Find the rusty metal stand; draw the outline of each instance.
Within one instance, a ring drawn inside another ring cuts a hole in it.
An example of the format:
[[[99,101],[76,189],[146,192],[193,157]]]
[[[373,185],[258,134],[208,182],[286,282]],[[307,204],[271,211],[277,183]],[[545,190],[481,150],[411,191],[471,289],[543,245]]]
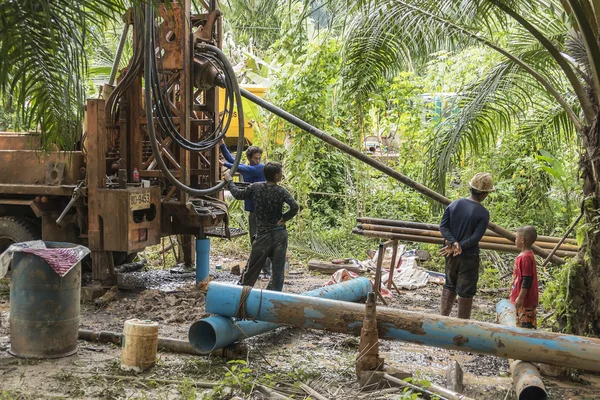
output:
[[[378,332],[376,314],[376,300],[375,293],[372,292],[368,294],[365,310],[365,316],[361,332],[359,350],[356,363],[356,372],[360,379],[361,372],[382,370],[384,365],[384,359],[379,357],[378,336]]]
[[[398,288],[393,280],[393,276],[395,269],[396,265],[396,261],[398,246],[398,240],[392,240],[391,242],[394,247],[393,246],[393,251],[388,280],[388,289],[392,290],[391,289],[392,285],[398,294],[398,295],[402,295],[402,294]],[[400,257],[402,256],[401,254]]]
[[[384,305],[388,305],[386,301],[381,294],[381,289],[382,267],[384,257],[386,248],[391,245],[394,245],[387,287],[389,290],[392,286],[400,296],[402,294],[393,281],[393,273],[397,254],[398,240],[394,240],[383,243],[379,244],[377,264],[374,287],[374,291],[380,299]]]
[[[179,237],[180,239],[181,253],[179,253],[183,255],[183,263],[186,268],[193,268],[195,265],[195,250],[194,235],[180,235]]]
[[[387,284],[387,288],[391,290],[391,287],[393,283],[393,275],[395,270],[397,253],[398,247],[398,243],[397,239],[392,241],[393,250],[391,262],[390,267],[389,278]]]
[[[388,305],[386,301],[383,297],[381,293],[382,264],[384,256],[385,248],[385,244],[379,244],[377,264],[376,273],[374,281],[374,291],[380,299],[384,305]]]

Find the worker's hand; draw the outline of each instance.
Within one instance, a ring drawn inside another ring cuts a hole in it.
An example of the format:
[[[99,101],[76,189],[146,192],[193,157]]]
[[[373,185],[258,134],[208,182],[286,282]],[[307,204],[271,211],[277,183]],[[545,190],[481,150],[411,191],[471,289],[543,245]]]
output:
[[[227,182],[229,182],[233,180],[230,174],[229,173],[225,173],[223,176],[223,179]]]
[[[453,254],[453,256],[457,256],[461,254],[462,252],[462,248],[459,242],[455,242],[452,246]]]
[[[225,144],[224,139],[221,139],[219,144],[222,145],[224,145]]]
[[[285,226],[286,221],[284,221],[286,220],[282,218],[278,221],[277,222],[277,226]]]
[[[516,310],[518,310],[523,307],[524,301],[524,297],[518,296],[516,300],[515,301],[515,306]]]
[[[454,255],[454,252],[452,246],[448,245],[445,246],[445,247],[439,250],[438,254],[439,254],[445,257],[449,257]]]
[[[224,166],[224,160],[223,159],[219,159],[219,164],[222,166]]]

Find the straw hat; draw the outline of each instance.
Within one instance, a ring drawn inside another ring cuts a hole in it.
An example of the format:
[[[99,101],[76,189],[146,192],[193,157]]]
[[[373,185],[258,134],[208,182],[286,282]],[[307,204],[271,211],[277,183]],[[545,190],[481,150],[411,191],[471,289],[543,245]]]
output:
[[[494,186],[491,174],[486,172],[480,172],[475,174],[471,180],[469,184],[470,188],[471,188],[480,192],[485,192],[483,193],[491,192],[496,190]]]

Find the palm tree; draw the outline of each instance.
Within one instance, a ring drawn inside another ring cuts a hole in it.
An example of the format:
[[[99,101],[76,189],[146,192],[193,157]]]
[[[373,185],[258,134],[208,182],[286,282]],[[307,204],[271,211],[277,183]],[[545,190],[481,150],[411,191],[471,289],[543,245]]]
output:
[[[90,48],[89,44],[97,39],[98,27],[122,14],[125,10],[125,0],[5,0],[0,3],[0,106],[16,111],[23,122],[22,130],[40,127],[42,146],[57,144],[66,150],[71,149],[80,136],[86,91],[87,59],[86,51]]]
[[[461,112],[441,124],[430,147],[432,180],[443,192],[446,173],[453,159],[462,154],[488,149],[498,131],[516,129],[524,133],[543,135],[556,143],[561,143],[561,135],[576,134],[581,146],[579,165],[584,199],[585,222],[589,227],[577,263],[572,267],[568,281],[569,307],[560,308],[562,323],[578,334],[591,333],[600,334],[600,177],[600,127],[598,118],[600,98],[600,2],[589,0],[355,0],[352,5],[357,14],[348,31],[345,49],[345,77],[350,84],[349,89],[364,96],[376,87],[377,79],[394,74],[406,67],[419,68],[430,54],[442,50],[458,50],[473,46],[484,46],[502,55],[502,60],[487,76],[464,91],[461,97]]]

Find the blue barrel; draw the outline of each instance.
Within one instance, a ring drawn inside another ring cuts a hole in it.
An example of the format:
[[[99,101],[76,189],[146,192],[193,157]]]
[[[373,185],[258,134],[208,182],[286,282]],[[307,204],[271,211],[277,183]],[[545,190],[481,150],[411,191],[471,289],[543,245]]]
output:
[[[65,357],[76,353],[80,312],[81,267],[80,263],[73,267],[64,277],[60,277],[47,263],[44,259],[32,254],[23,252],[17,252],[13,254],[10,296],[10,328],[11,346],[9,352],[16,357],[40,359]],[[46,242],[47,248],[61,248],[75,246],[67,243]]]

